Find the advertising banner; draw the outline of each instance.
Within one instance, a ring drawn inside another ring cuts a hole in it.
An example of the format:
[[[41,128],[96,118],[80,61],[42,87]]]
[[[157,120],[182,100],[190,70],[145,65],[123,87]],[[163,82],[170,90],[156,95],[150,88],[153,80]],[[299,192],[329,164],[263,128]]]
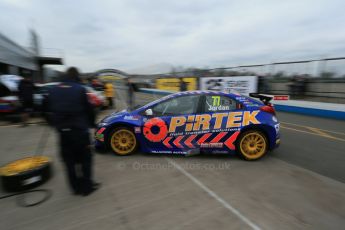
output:
[[[197,90],[197,79],[194,77],[185,77],[183,78],[162,78],[156,79],[156,88],[162,90],[176,91],[180,91],[181,81],[181,79],[185,82],[187,86],[187,90]]]
[[[200,78],[200,89],[203,90],[222,91],[237,92],[244,95],[249,95],[249,93],[252,93],[257,92],[258,84],[258,77],[256,76],[230,76],[228,77],[212,77]]]
[[[279,100],[284,101],[289,100],[289,95],[274,95],[273,101],[274,100]]]

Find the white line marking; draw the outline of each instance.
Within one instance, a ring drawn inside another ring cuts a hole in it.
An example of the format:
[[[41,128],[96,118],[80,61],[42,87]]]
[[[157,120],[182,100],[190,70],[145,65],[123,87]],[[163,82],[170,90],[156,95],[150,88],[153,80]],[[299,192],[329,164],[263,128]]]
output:
[[[281,121],[279,121],[280,123],[290,125],[302,127],[307,128],[314,128],[316,127],[314,127],[303,125],[292,123]],[[345,135],[345,133],[333,131],[319,128],[317,128],[316,129],[330,133],[342,135]]]
[[[166,158],[164,158],[183,174],[191,180],[202,189],[212,197],[220,203],[227,209],[229,210],[238,217],[249,226],[253,229],[256,230],[260,230],[261,228],[255,224],[250,220],[233,207],[227,202],[210,189],[200,181],[192,175],[186,171],[174,161],[170,159]]]

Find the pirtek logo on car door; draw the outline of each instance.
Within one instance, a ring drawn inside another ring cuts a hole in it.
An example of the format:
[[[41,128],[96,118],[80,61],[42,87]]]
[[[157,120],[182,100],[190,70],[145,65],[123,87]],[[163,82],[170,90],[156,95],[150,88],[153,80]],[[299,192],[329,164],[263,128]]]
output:
[[[210,130],[218,129],[222,128],[222,124],[226,123],[226,128],[232,128],[244,126],[251,124],[260,124],[256,117],[260,110],[255,111],[245,111],[217,113],[211,114],[194,115],[173,117],[171,119],[169,129],[168,128],[169,133],[175,132],[177,127],[184,127],[184,131],[188,132],[191,131],[207,130],[212,129]],[[210,127],[211,122],[212,118],[215,121],[213,127]]]

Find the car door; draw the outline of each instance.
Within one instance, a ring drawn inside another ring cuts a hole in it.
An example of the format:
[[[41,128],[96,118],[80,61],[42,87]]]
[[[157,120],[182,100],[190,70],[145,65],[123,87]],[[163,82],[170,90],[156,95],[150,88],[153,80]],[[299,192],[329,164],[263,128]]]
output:
[[[214,93],[205,95],[202,100],[202,106],[201,111],[203,116],[211,118],[209,123],[209,131],[210,132],[199,138],[200,149],[205,152],[227,152],[235,149],[234,141],[239,133],[240,125],[241,108],[242,108],[241,104],[232,98],[223,94],[218,94]]]
[[[185,134],[192,130],[195,116],[201,111],[201,94],[187,94],[170,98],[151,107],[153,113],[151,117],[148,117],[143,126],[143,134],[146,139],[147,146],[153,153],[184,153],[189,149],[193,148],[193,141],[196,141],[188,138],[191,136]]]

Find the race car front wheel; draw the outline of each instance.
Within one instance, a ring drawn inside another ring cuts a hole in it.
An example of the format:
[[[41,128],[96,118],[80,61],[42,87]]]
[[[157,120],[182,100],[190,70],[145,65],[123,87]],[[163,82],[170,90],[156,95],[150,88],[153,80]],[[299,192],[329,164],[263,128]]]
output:
[[[248,160],[256,160],[264,156],[266,153],[268,149],[268,144],[266,136],[261,132],[257,130],[250,130],[242,133],[239,137],[237,143],[237,148],[236,148],[238,153],[243,159]]]
[[[133,154],[136,150],[138,146],[138,144],[135,136],[133,132],[130,128],[126,127],[118,127],[113,130],[110,136],[110,146],[112,150],[115,154],[123,156]]]

